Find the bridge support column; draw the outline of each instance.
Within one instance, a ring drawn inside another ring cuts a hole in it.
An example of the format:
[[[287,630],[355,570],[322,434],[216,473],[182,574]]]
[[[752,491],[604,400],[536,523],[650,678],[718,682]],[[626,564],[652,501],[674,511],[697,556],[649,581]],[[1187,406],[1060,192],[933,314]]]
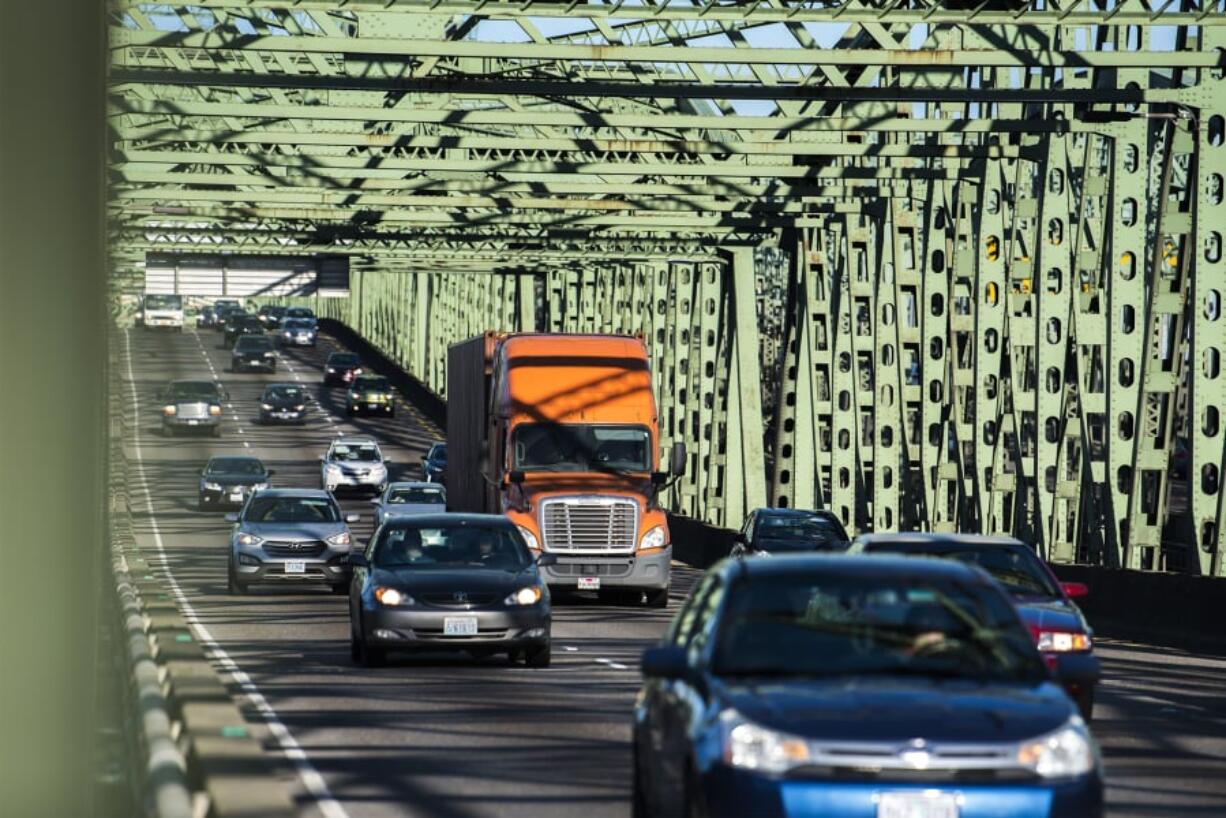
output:
[[[728,255],[730,271],[729,308],[729,375],[726,388],[726,439],[712,442],[725,447],[725,482],[723,494],[725,506],[722,524],[728,528],[739,528],[748,512],[766,504],[766,488],[761,390],[760,342],[758,328],[754,252],[753,248],[743,247],[732,250]]]

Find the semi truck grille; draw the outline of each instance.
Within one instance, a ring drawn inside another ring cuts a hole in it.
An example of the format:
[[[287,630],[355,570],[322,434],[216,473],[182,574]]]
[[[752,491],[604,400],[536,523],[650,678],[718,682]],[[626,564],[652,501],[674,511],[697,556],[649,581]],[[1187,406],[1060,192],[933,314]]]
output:
[[[592,497],[548,499],[542,503],[542,529],[545,549],[557,552],[601,552],[634,551],[638,522],[638,506],[633,500]]]

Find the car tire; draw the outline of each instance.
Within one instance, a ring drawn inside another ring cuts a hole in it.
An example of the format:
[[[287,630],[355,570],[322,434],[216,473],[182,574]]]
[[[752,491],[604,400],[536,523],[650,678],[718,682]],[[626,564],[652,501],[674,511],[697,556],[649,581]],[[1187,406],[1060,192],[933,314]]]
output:
[[[1094,705],[1095,692],[1093,687],[1089,687],[1082,690],[1075,701],[1082,718],[1087,724],[1091,722],[1093,713]]]
[[[651,589],[646,591],[646,604],[648,608],[663,609],[667,607],[669,599],[669,587],[659,589]]]
[[[203,512],[209,510],[209,504],[207,500],[203,495],[198,498],[198,503],[197,510]]]
[[[230,595],[242,595],[247,592],[248,586],[237,579],[232,566],[228,568],[228,591]]]
[[[701,787],[697,779],[697,775],[692,770],[687,776],[684,798],[684,818],[707,818],[708,814],[705,804]]]
[[[216,439],[221,437],[221,429],[220,425],[214,425],[211,429],[211,436]]]
[[[632,739],[632,813],[631,818],[650,818],[651,814],[643,784],[637,737]]]
[[[536,669],[541,669],[548,668],[551,663],[551,645],[547,642],[545,645],[527,650],[525,653],[525,662],[528,667]]]
[[[333,594],[338,595],[348,595],[349,585],[346,581],[338,584],[330,584],[330,589]]]
[[[358,639],[357,644],[358,662],[361,666],[369,668],[380,667],[386,663],[386,653],[385,649],[369,645],[364,639]]]

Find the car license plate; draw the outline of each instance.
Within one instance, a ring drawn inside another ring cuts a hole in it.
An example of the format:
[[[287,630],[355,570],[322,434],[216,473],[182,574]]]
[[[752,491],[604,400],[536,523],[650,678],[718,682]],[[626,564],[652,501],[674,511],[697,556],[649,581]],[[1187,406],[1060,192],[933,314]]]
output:
[[[230,501],[235,502],[241,502],[243,498],[242,492],[232,492],[229,496]]]
[[[379,404],[372,402],[367,404],[367,408],[370,409],[374,409],[379,408]]]
[[[877,818],[958,818],[959,812],[956,795],[948,793],[927,791],[923,792],[882,793],[878,801]]]
[[[444,636],[476,636],[478,632],[477,617],[444,617]]]
[[[304,574],[306,565],[304,561],[286,561],[284,569],[286,574]]]
[[[598,590],[600,587],[600,577],[579,577],[578,580],[577,586],[579,590]]]
[[[195,419],[191,419],[187,421],[189,425],[198,425],[199,421]]]

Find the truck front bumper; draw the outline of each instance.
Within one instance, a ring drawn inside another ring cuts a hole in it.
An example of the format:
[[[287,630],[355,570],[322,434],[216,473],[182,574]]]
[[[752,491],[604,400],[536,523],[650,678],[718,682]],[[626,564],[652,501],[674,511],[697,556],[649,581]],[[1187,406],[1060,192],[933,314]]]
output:
[[[614,556],[594,555],[573,555],[557,553],[557,563],[540,569],[549,586],[564,589],[579,589],[580,580],[599,579],[599,588],[629,588],[651,590],[667,588],[669,584],[672,549],[670,544],[662,549],[648,552]]]

